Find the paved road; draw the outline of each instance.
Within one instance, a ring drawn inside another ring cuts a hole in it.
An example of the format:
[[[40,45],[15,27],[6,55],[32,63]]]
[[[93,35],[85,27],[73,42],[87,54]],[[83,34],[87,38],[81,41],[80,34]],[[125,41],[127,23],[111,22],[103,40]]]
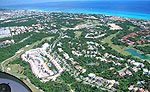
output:
[[[55,47],[57,42],[62,39],[60,38],[63,36],[63,32],[60,31],[59,34],[60,34],[58,38],[50,45],[50,54],[54,48]]]

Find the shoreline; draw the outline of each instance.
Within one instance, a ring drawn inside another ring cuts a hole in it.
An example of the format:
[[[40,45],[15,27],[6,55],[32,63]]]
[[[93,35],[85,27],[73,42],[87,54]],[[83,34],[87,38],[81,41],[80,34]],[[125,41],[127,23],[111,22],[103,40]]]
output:
[[[129,12],[115,11],[102,11],[104,10],[100,11],[96,11],[84,10],[71,9],[73,10],[70,9],[66,10],[61,10],[57,9],[59,10],[55,9],[33,9],[35,8],[31,9],[27,9],[23,8],[24,9],[10,8],[0,8],[0,10],[4,10],[2,9],[7,10],[22,10],[33,11],[37,12],[35,11],[40,12],[47,12],[52,13],[53,12],[60,13],[64,13],[79,14],[94,14],[99,15],[112,16],[117,17],[130,19],[141,20],[145,20],[150,21],[150,16],[149,18],[150,14],[145,14],[135,13]]]

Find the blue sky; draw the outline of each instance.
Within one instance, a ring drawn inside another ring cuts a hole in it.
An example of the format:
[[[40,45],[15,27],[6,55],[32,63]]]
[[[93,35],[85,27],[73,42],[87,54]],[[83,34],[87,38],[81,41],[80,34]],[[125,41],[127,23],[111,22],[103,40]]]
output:
[[[0,0],[0,5],[8,5],[17,4],[21,4],[34,3],[48,2],[52,2],[65,1],[117,1],[115,0]],[[126,0],[116,0],[119,1],[128,1]],[[127,0],[130,1],[136,1],[134,0]],[[138,1],[142,1],[144,0],[140,0]]]

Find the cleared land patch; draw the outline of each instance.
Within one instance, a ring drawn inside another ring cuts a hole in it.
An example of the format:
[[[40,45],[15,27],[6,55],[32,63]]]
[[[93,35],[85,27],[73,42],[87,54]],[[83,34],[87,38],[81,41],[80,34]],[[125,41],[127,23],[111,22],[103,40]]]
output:
[[[78,38],[81,36],[82,32],[80,31],[75,31],[74,34],[75,32],[75,37]]]

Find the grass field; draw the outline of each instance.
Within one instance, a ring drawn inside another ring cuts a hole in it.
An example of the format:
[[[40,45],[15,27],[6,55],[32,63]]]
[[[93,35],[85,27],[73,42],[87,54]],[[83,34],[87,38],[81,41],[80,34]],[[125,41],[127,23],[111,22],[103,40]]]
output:
[[[132,55],[128,52],[124,50],[131,48],[136,50],[140,53],[142,53],[142,52],[134,48],[132,47],[134,46],[128,46],[128,47],[116,45],[114,44],[112,44],[114,43],[110,40],[118,34],[116,33],[117,34],[113,34],[107,37],[102,40],[103,43],[108,43],[111,48],[116,51],[120,53],[121,54],[126,56],[130,55]],[[136,56],[133,57],[137,58],[142,59]],[[146,61],[150,61],[150,60],[146,60]],[[149,56],[149,55],[150,54],[146,55]]]
[[[75,31],[74,34],[75,32],[75,37],[78,38],[81,36],[82,32],[80,31]]]
[[[113,44],[114,43],[110,40],[118,34],[116,33],[117,34],[113,34],[107,37],[102,40],[103,43],[108,43],[111,48],[120,53],[126,56],[130,55],[130,53],[129,53],[124,50],[129,48],[130,47],[126,47]]]
[[[7,73],[8,73],[22,80],[32,91],[33,92],[40,92],[39,89],[36,88],[29,80],[23,73],[24,71],[23,67],[18,64],[9,64],[7,68]]]
[[[23,67],[22,67],[18,64],[12,64],[14,65],[10,64],[9,64],[7,68],[7,71],[12,73],[16,73],[23,74]]]

